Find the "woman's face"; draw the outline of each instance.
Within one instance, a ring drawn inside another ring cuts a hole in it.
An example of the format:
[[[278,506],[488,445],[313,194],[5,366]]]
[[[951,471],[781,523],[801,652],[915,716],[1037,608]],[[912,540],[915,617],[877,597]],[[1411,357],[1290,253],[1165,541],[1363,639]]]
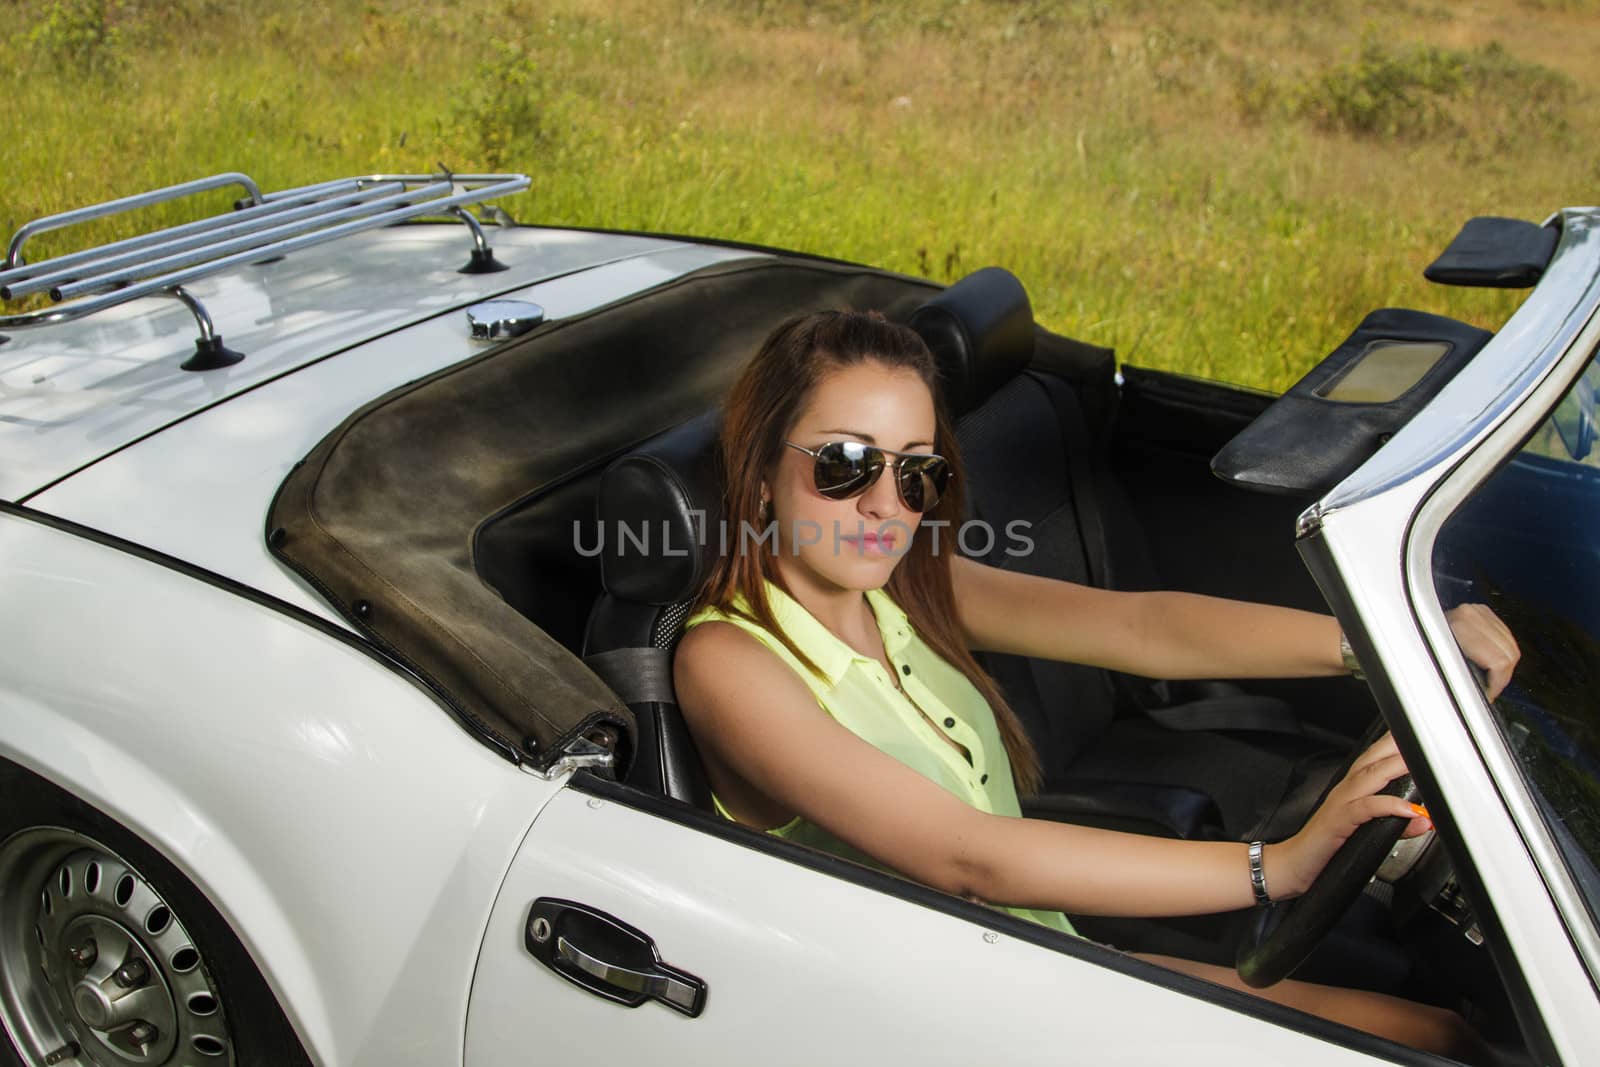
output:
[[[882,588],[909,546],[922,514],[909,510],[897,493],[893,471],[886,468],[863,494],[844,500],[830,500],[815,489],[813,457],[785,445],[765,486],[771,500],[771,517],[778,525],[777,564],[790,589],[823,592]],[[869,361],[833,370],[816,386],[786,440],[811,450],[832,441],[855,441],[898,452],[933,452],[936,422],[932,395],[916,372]]]

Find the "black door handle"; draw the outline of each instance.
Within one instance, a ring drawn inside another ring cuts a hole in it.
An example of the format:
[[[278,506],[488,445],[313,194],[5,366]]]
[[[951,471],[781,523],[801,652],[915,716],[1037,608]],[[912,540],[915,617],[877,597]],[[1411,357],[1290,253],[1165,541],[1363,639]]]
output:
[[[540,897],[531,906],[525,932],[525,947],[539,961],[565,979],[611,1001],[634,1008],[653,999],[692,1018],[703,1012],[707,991],[704,981],[661,960],[653,940],[641,931],[605,913],[573,901]]]

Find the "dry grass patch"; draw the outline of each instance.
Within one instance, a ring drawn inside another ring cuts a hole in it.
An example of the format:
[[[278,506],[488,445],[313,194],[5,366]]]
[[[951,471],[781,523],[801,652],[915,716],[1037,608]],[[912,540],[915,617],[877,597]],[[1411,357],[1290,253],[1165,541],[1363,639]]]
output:
[[[949,280],[981,265],[1003,262],[1027,281],[1042,321],[1144,363],[1282,389],[1373,307],[1403,303],[1495,326],[1511,302],[1505,295],[1428,288],[1419,271],[1470,214],[1539,216],[1563,204],[1594,200],[1600,157],[1594,132],[1600,15],[1592,2],[1481,0],[1473,5],[1143,1],[926,0],[883,6],[848,0],[565,0],[464,0],[449,10],[418,0],[342,0],[261,8],[232,0],[21,0],[0,32],[0,44],[21,61],[0,76],[12,113],[6,168],[0,168],[0,224],[219,170],[244,169],[272,187],[373,170],[520,168],[534,175],[534,188],[511,207],[524,220],[715,235],[800,248]],[[115,235],[114,225],[75,238]]]

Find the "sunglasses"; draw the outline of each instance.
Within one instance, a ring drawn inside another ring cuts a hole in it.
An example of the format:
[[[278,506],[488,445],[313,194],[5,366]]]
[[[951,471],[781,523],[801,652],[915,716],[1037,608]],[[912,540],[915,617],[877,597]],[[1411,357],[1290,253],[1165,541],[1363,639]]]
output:
[[[826,442],[813,450],[785,440],[787,446],[814,458],[814,485],[822,496],[834,500],[845,500],[863,493],[874,484],[886,467],[892,467],[899,498],[910,511],[921,513],[931,510],[936,504],[953,474],[949,461],[938,454],[898,452],[852,441]]]

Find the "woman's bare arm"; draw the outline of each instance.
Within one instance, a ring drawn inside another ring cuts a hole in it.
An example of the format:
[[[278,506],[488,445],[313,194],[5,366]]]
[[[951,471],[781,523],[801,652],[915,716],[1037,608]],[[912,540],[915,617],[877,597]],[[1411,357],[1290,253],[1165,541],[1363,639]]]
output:
[[[965,631],[973,648],[1086,664],[1158,678],[1293,677],[1343,674],[1338,624],[1332,617],[1300,610],[1177,592],[1117,592],[1003,570],[960,558],[953,565],[956,597]]]
[[[717,769],[734,772],[743,783],[758,783],[763,825],[774,825],[776,814],[800,815],[907,877],[950,893],[1008,905],[1057,909],[1075,913],[1138,916],[1197,914],[1245,907],[1253,903],[1244,844],[1174,841],[1044,821],[986,815],[849,732],[819,707],[808,687],[783,661],[748,634],[730,624],[709,623],[689,632],[677,653],[676,682],[680,702],[716,785]],[[1347,789],[1310,839],[1267,846],[1266,873],[1273,896],[1291,896],[1304,888],[1338,843],[1362,821],[1377,814],[1411,815],[1397,798],[1369,795],[1404,769],[1391,748],[1373,760],[1360,786]]]
[[[1311,677],[1344,673],[1338,622],[1330,616],[1288,608],[1178,592],[1119,592],[1003,570],[958,557],[951,567],[962,624],[972,648],[1085,664],[1159,678]],[[1489,698],[1494,700],[1508,683],[1521,653],[1513,634],[1491,610],[1480,604],[1463,604],[1446,612],[1452,631],[1467,659],[1485,671]]]

